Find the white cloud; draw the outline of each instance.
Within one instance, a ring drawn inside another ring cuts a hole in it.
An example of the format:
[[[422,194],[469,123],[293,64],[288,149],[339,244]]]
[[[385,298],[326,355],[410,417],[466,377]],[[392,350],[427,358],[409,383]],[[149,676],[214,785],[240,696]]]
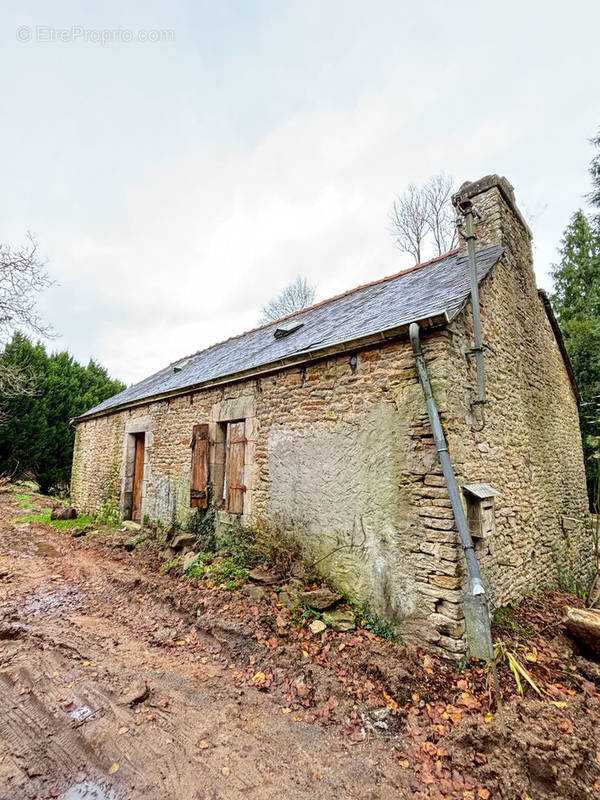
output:
[[[317,283],[319,299],[410,265],[410,259],[396,250],[389,234],[388,212],[393,197],[411,181],[419,182],[444,169],[460,182],[498,171],[514,183],[520,205],[534,214],[538,279],[547,286],[547,270],[562,230],[586,188],[586,167],[591,154],[587,141],[597,124],[597,110],[590,105],[596,70],[581,68],[586,36],[593,42],[595,26],[578,27],[579,41],[570,43],[568,29],[576,22],[540,16],[516,3],[504,6],[503,16],[481,6],[474,15],[467,3],[423,6],[386,4],[381,16],[361,3],[325,6],[286,4],[254,24],[255,38],[236,37],[236,51],[216,49],[215,62],[192,70],[193,32],[179,30],[176,48],[167,51],[81,50],[65,55],[65,93],[78,77],[72,68],[85,63],[94,82],[88,101],[85,84],[74,83],[73,91],[84,106],[69,105],[63,111],[82,126],[71,143],[63,115],[48,158],[38,158],[40,192],[32,196],[30,175],[11,172],[16,192],[4,201],[7,224],[35,227],[59,285],[44,301],[44,310],[77,358],[97,357],[113,375],[132,382],[190,352],[255,326],[261,305],[299,273]],[[153,82],[144,85],[143,102],[119,75],[132,73],[140,82],[149,63]],[[18,154],[18,168],[27,171],[27,154],[44,152],[43,130]],[[101,90],[103,101],[90,122],[89,109]],[[103,64],[111,71],[104,84],[99,77]],[[102,147],[103,120],[111,146]],[[112,92],[118,101],[114,113],[107,101]],[[49,76],[60,67],[43,60]],[[226,26],[218,33],[226,47]],[[510,18],[519,12],[518,31]],[[15,138],[3,149],[15,151]]]

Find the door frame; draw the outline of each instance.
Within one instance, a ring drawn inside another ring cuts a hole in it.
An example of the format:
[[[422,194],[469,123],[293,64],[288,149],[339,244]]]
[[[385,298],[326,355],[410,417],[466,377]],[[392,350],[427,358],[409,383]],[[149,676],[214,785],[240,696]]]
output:
[[[142,519],[142,510],[144,495],[145,452],[146,447],[145,442],[146,436],[145,432],[139,432],[131,435],[134,437],[134,448],[131,513],[130,520],[140,523]]]
[[[151,417],[147,415],[142,417],[134,418],[126,422],[123,442],[122,461],[123,467],[120,501],[120,511],[123,519],[131,519],[132,511],[136,434],[145,434],[144,449],[144,462],[142,496],[142,513],[144,509],[144,495],[150,472],[150,457],[153,440],[153,435],[151,431]]]

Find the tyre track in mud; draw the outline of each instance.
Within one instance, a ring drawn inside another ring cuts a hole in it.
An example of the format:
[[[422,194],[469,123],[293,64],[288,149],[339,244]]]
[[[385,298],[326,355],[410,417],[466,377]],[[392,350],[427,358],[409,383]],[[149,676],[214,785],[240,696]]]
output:
[[[9,493],[0,496],[0,708],[0,800],[31,800],[38,798],[117,800],[221,800],[243,798],[380,798],[410,796],[401,792],[393,757],[374,740],[352,746],[334,729],[292,720],[270,696],[253,689],[238,689],[231,679],[233,664],[227,636],[204,625],[194,629],[198,644],[197,652],[188,654],[158,646],[147,632],[156,628],[156,635],[175,640],[187,634],[194,622],[161,599],[158,583],[131,564],[108,560],[105,552],[76,548],[69,534],[34,525],[14,524],[20,510]]]

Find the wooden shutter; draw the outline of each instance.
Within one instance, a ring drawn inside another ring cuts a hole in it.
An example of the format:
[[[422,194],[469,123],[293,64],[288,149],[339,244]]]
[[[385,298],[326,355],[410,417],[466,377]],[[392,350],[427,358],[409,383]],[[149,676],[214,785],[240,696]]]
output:
[[[245,488],[244,481],[245,449],[246,449],[245,426],[244,421],[230,423],[228,427],[227,440],[226,481],[226,508],[230,513],[239,514],[243,513],[243,505]]]
[[[193,432],[191,446],[192,450],[191,465],[190,507],[207,508],[208,500],[208,424],[198,424],[193,426]]]

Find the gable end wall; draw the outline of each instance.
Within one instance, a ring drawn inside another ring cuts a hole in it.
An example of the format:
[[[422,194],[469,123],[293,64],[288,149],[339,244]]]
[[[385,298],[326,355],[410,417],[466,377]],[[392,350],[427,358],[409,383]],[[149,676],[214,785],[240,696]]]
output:
[[[468,352],[472,344],[472,319],[470,303],[452,325],[453,366],[448,387],[449,411],[447,429],[450,453],[460,483],[487,482],[501,493],[495,500],[496,534],[477,543],[476,548],[493,608],[519,599],[542,585],[586,585],[593,568],[593,550],[589,519],[577,401],[565,362],[535,284],[529,234],[504,201],[496,188],[472,199],[475,207],[485,215],[478,244],[501,243],[505,254],[480,286],[487,396],[485,429],[476,431],[470,405],[476,385],[475,361]]]

